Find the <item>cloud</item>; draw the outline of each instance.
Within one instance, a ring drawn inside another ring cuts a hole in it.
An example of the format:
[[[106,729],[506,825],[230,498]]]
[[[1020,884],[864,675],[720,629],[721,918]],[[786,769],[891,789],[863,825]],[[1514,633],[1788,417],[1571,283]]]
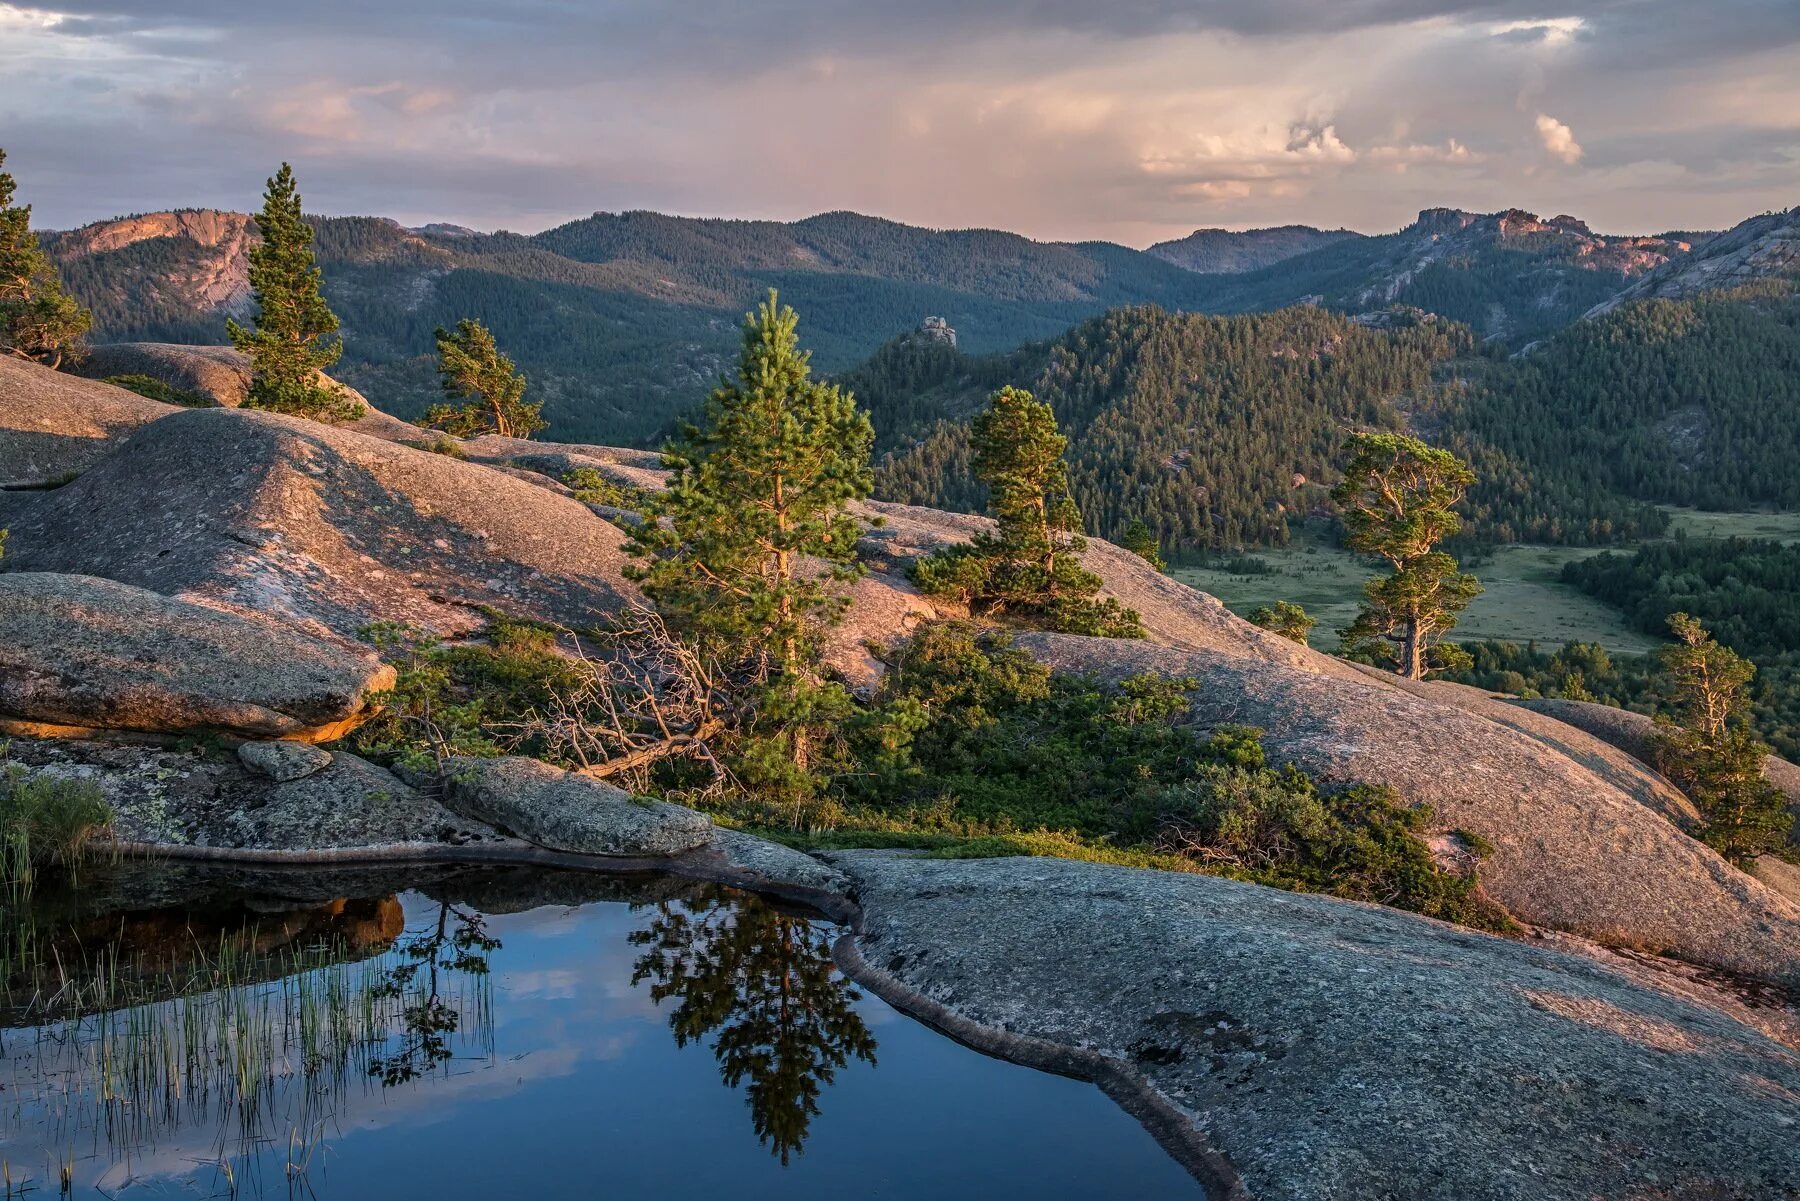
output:
[[[175,205],[250,206],[275,161],[293,160],[311,208],[532,230],[605,207],[783,219],[848,207],[921,224],[999,226],[1043,237],[1152,241],[1203,225],[1326,224],[1391,230],[1428,205],[1572,211],[1609,230],[1717,226],[1800,197],[1800,22],[1782,21],[1769,0],[1720,0],[1703,14],[1679,0],[1441,0],[1115,0],[960,1],[694,0],[687,4],[463,0],[318,0],[305,6],[250,0],[35,0],[45,8],[0,4],[0,65],[12,104],[3,138],[24,196],[50,226]],[[1633,193],[1626,180],[1653,176],[1669,186]],[[1520,125],[1544,111],[1536,141]],[[1546,155],[1583,171],[1545,171]]]
[[[1565,164],[1572,165],[1579,163],[1583,156],[1583,150],[1568,125],[1546,114],[1541,113],[1536,116],[1536,127],[1545,150]]]

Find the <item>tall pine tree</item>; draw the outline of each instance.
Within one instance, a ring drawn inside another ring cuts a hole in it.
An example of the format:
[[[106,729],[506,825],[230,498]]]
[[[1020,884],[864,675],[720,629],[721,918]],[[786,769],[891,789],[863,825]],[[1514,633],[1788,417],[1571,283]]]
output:
[[[320,375],[340,357],[343,343],[335,336],[339,323],[321,294],[322,276],[312,249],[313,231],[305,222],[291,167],[284,162],[276,176],[268,180],[262,211],[255,217],[262,242],[249,253],[249,278],[258,309],[253,330],[229,319],[227,326],[232,343],[250,357],[253,378],[245,406],[320,420],[350,420],[362,414],[362,405]]]
[[[66,358],[80,351],[81,340],[92,325],[91,314],[68,295],[58,275],[30,227],[31,206],[14,204],[16,182],[10,174],[0,170],[0,350],[58,369]],[[0,166],[4,166],[5,152],[0,149]]]
[[[1103,581],[1081,566],[1081,515],[1070,492],[1064,453],[1067,445],[1050,406],[1036,400],[1029,391],[1009,386],[996,391],[971,424],[973,473],[987,486],[994,530],[978,532],[971,541],[921,559],[913,567],[913,579],[928,594],[954,597],[977,613],[998,617],[1009,616],[1065,632],[1117,637],[1142,637],[1139,615],[1110,598],[1097,598]]]
[[[747,317],[737,374],[707,397],[700,424],[685,426],[665,451],[669,483],[627,548],[643,562],[631,572],[672,624],[695,638],[744,680],[744,709],[732,769],[751,791],[793,802],[797,822],[819,790],[820,750],[849,711],[850,697],[839,686],[823,681],[819,665],[822,634],[841,617],[848,599],[841,585],[861,574],[854,552],[859,530],[845,506],[871,492],[872,427],[852,396],[810,377],[809,354],[798,347],[796,314],[771,292],[766,303]]]

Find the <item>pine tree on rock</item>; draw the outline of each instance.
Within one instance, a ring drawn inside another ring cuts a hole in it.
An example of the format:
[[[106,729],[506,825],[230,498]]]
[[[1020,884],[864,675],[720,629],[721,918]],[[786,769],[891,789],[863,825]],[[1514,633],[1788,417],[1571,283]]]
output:
[[[276,176],[267,181],[263,210],[255,217],[262,242],[249,252],[249,280],[258,309],[253,330],[228,319],[227,328],[232,343],[251,358],[252,379],[245,406],[325,421],[354,419],[362,414],[362,405],[320,375],[340,357],[343,343],[335,336],[339,323],[321,294],[322,274],[314,258],[312,228],[305,222],[291,167],[284,162]]]
[[[1662,721],[1652,744],[1653,764],[1687,793],[1707,822],[1700,837],[1732,861],[1742,862],[1784,846],[1793,821],[1783,793],[1764,777],[1763,761],[1771,749],[1756,739],[1749,726],[1748,690],[1756,666],[1713,639],[1700,622],[1685,612],[1670,615],[1669,625],[1677,640],[1659,654],[1674,690],[1677,712],[1673,723]]]
[[[979,614],[1014,618],[1064,632],[1116,637],[1142,637],[1139,615],[1110,598],[1097,598],[1103,581],[1081,566],[1080,556],[1085,547],[1079,511],[1069,489],[1065,452],[1068,440],[1059,432],[1053,410],[1025,390],[1009,386],[994,392],[987,408],[970,423],[974,473],[987,487],[994,530],[978,532],[970,542],[923,558],[913,565],[913,578],[925,593],[956,598]]]
[[[1455,508],[1476,480],[1473,471],[1453,454],[1401,434],[1358,433],[1349,440],[1350,459],[1332,496],[1341,509],[1349,548],[1387,563],[1391,574],[1367,582],[1363,607],[1353,625],[1341,631],[1344,651],[1369,653],[1409,679],[1423,679],[1430,671],[1452,669],[1468,658],[1460,649],[1439,641],[1482,588],[1473,576],[1461,572],[1455,558],[1434,548],[1462,527]]]
[[[821,788],[815,773],[823,748],[853,706],[847,691],[822,679],[819,660],[823,633],[840,619],[849,600],[842,586],[862,574],[854,555],[859,528],[845,506],[871,492],[872,426],[851,395],[810,377],[809,354],[798,347],[796,314],[771,292],[766,303],[747,318],[736,378],[716,388],[706,400],[700,424],[685,426],[665,450],[669,482],[627,548],[643,562],[629,571],[671,623],[747,681],[746,713],[731,769],[752,792],[793,803],[797,823]]]
[[[527,404],[522,399],[528,382],[509,357],[499,351],[493,335],[480,321],[464,318],[453,331],[437,328],[435,337],[439,358],[438,369],[444,392],[461,405],[441,404],[432,406],[417,423],[461,438],[492,432],[503,437],[527,438],[548,425],[540,416],[542,404]]]
[[[0,350],[57,369],[67,358],[80,353],[81,341],[92,325],[92,315],[70,296],[30,227],[31,206],[14,204],[16,182],[10,174],[0,169]],[[0,166],[4,166],[5,152],[0,149]]]
[[[1161,547],[1158,539],[1143,519],[1135,517],[1121,532],[1119,546],[1140,556],[1157,572],[1166,572],[1167,565],[1161,554]]]
[[[1248,620],[1253,624],[1303,646],[1308,646],[1310,633],[1317,622],[1301,605],[1280,599],[1271,606],[1259,606],[1248,615]]]

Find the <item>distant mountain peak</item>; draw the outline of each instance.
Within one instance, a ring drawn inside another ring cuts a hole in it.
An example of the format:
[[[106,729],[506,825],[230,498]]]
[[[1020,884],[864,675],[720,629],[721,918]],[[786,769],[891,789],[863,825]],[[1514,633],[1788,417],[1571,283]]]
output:
[[[1800,206],[1790,209],[1757,215],[1719,235],[1707,237],[1689,254],[1669,261],[1589,312],[1588,316],[1598,316],[1629,300],[1682,298],[1700,292],[1731,288],[1765,279],[1786,276],[1800,276]]]

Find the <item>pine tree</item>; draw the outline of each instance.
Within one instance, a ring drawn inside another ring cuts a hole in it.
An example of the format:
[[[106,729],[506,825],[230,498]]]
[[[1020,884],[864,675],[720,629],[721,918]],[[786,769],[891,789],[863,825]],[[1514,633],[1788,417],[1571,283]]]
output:
[[[1119,546],[1138,555],[1159,572],[1165,572],[1168,566],[1162,557],[1160,543],[1148,526],[1141,518],[1134,518],[1121,532]]]
[[[227,326],[232,343],[250,357],[253,378],[245,406],[320,420],[346,420],[361,416],[362,406],[319,374],[336,362],[342,350],[341,339],[335,337],[339,322],[321,294],[322,276],[312,252],[313,229],[305,222],[291,167],[284,162],[276,176],[267,181],[263,208],[256,219],[262,242],[249,253],[249,279],[258,308],[253,331],[230,319]]]
[[[490,432],[503,437],[528,438],[549,424],[540,418],[542,403],[526,404],[522,398],[528,382],[509,357],[499,351],[492,333],[478,320],[464,318],[453,331],[437,328],[435,337],[439,358],[438,369],[445,394],[466,403],[433,405],[417,423],[461,438]]]
[[[1706,821],[1702,839],[1737,863],[1783,847],[1793,822],[1784,794],[1764,777],[1763,761],[1770,749],[1755,738],[1748,723],[1748,691],[1756,666],[1712,639],[1700,622],[1687,613],[1671,614],[1669,624],[1678,641],[1664,648],[1659,656],[1672,684],[1677,710],[1674,723],[1663,722],[1651,745],[1655,764],[1692,799]]]
[[[92,325],[92,315],[70,296],[30,227],[31,206],[14,204],[16,182],[10,174],[0,169],[0,350],[57,369],[67,357],[80,353],[81,341]],[[0,166],[4,166],[5,152],[0,149]]]
[[[1332,496],[1340,508],[1350,549],[1386,562],[1391,574],[1367,582],[1363,607],[1353,625],[1341,631],[1346,652],[1366,652],[1393,663],[1400,675],[1419,680],[1431,671],[1457,667],[1467,655],[1439,641],[1482,588],[1473,576],[1461,572],[1454,557],[1433,548],[1462,528],[1454,508],[1476,479],[1471,469],[1453,454],[1402,435],[1386,433],[1353,434],[1347,446],[1351,457]]]
[[[970,423],[974,475],[987,486],[993,530],[978,532],[971,541],[916,561],[912,577],[927,594],[951,596],[986,616],[1014,616],[1064,632],[1117,637],[1142,637],[1140,617],[1111,598],[1097,598],[1102,579],[1080,565],[1087,541],[1079,533],[1082,517],[1070,491],[1064,454],[1068,441],[1058,430],[1053,410],[1024,390],[1007,385],[991,395],[988,407]]]
[[[685,426],[664,452],[672,475],[627,549],[644,562],[630,572],[673,625],[693,637],[746,681],[745,712],[732,770],[750,790],[793,802],[797,818],[820,790],[815,773],[822,749],[852,707],[847,691],[821,678],[819,663],[822,633],[841,618],[848,599],[841,586],[862,573],[854,554],[860,530],[845,506],[870,494],[873,429],[851,395],[810,377],[809,353],[798,349],[797,315],[771,292],[768,301],[747,318],[737,376],[714,390],[705,403],[700,426]]]
[[[1308,646],[1310,631],[1317,623],[1302,606],[1282,599],[1271,606],[1260,606],[1247,615],[1250,622],[1303,646]]]

